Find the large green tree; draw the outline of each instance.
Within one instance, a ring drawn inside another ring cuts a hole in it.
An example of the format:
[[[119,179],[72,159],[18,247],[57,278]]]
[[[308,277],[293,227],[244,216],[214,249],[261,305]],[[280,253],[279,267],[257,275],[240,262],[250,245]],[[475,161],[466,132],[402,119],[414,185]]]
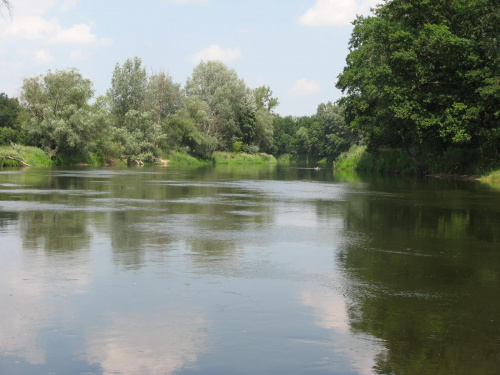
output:
[[[255,97],[256,101],[257,109],[261,109],[263,108],[272,113],[275,107],[279,105],[278,98],[272,96],[273,93],[269,86],[261,86],[253,90]]]
[[[86,79],[75,69],[49,71],[44,75],[24,79],[21,94],[21,100],[31,116],[23,125],[28,137],[32,143],[47,149],[54,158],[58,152],[62,150],[69,152],[83,152],[90,149],[94,144],[97,134],[95,123],[89,114],[90,107],[88,103],[93,95],[91,80]]]
[[[108,95],[111,100],[111,112],[116,118],[118,122],[123,122],[128,111],[132,110],[137,111],[145,111],[145,101],[147,93],[148,79],[146,70],[142,65],[141,58],[135,57],[131,59],[128,59],[121,65],[117,63],[112,76],[111,87],[108,91]]]
[[[174,84],[169,76],[160,73],[149,78],[140,58],[135,57],[125,61],[122,65],[116,64],[112,77],[111,86],[107,94],[110,105],[110,112],[113,117],[114,136],[117,143],[121,144],[122,154],[130,160],[142,159],[148,155],[158,156],[160,143],[162,139],[161,122],[166,115],[174,111],[180,99],[179,87]]]
[[[406,149],[418,167],[427,151],[435,152],[450,147],[480,148],[491,150],[496,154],[500,141],[500,20],[500,8],[495,0],[392,0],[378,6],[370,17],[358,17],[355,21],[345,68],[339,77],[337,85],[346,95],[341,102],[345,104],[347,120],[366,137],[370,149],[375,150],[384,147],[397,147]]]
[[[172,77],[162,71],[148,77],[147,89],[145,97],[145,108],[152,113],[153,119],[156,123],[160,123],[168,116],[174,113],[182,107],[183,103],[183,93],[180,84],[174,82]]]
[[[186,93],[188,97],[194,97],[202,100],[206,102],[210,110],[210,114],[213,119],[215,133],[219,141],[219,147],[226,150],[232,146],[232,142],[236,139],[245,139],[245,141],[251,141],[254,134],[256,104],[254,95],[244,82],[233,69],[229,69],[226,65],[218,61],[209,61],[207,62],[202,62],[194,68],[192,75],[187,81],[186,86]]]
[[[214,126],[214,121],[210,114],[210,110],[207,103],[199,98],[186,98],[182,108],[174,114],[167,117],[163,124],[165,137],[166,148],[173,149],[184,147],[188,151],[196,156],[204,158],[210,158],[217,147],[218,142]]]
[[[6,94],[2,93],[0,95],[0,145],[5,145],[17,141],[19,130],[18,122],[19,114],[22,113],[22,108],[16,98],[9,98]]]

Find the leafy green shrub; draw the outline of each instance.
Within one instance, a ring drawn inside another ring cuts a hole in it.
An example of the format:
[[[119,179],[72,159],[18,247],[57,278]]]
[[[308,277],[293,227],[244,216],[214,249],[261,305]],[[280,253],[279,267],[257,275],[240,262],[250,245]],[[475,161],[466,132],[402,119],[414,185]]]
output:
[[[214,152],[214,160],[215,164],[271,164],[278,163],[274,156],[267,154],[263,153],[255,154],[255,155],[244,153],[240,153],[220,152]]]
[[[234,141],[232,145],[232,150],[235,154],[236,153],[242,152],[243,144],[243,142],[241,141]]]

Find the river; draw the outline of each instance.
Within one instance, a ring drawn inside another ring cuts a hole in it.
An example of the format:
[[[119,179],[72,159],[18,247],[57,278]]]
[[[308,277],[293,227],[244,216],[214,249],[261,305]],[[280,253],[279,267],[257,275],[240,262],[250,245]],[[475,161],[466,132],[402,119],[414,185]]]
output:
[[[500,365],[500,186],[472,181],[451,181],[394,176],[364,175],[321,169],[269,166],[242,167],[221,166],[201,168],[160,167],[142,168],[71,168],[0,170],[0,374],[406,374],[499,374]]]

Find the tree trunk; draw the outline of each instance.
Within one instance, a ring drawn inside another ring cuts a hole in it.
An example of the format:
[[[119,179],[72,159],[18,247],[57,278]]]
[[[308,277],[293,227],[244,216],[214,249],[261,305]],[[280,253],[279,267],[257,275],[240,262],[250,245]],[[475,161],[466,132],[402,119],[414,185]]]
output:
[[[55,157],[60,149],[59,146],[56,146],[56,148],[52,150],[49,154],[49,156],[52,160]]]

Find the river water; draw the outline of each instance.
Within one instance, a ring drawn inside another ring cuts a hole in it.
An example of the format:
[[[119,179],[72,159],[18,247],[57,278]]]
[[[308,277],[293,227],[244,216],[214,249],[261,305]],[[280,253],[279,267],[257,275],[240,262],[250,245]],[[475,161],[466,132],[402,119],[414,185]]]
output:
[[[498,374],[500,369],[500,187],[473,181],[450,181],[336,173],[331,170],[268,166],[252,167],[221,166],[192,169],[170,167],[118,169],[33,169],[0,171],[0,374],[420,374]]]

